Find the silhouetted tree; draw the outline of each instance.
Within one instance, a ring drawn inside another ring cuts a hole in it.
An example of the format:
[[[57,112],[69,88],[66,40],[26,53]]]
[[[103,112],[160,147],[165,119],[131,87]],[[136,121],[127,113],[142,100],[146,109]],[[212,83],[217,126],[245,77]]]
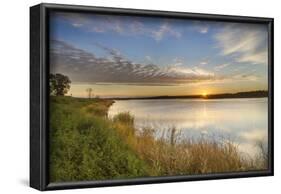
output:
[[[50,74],[50,94],[52,95],[59,96],[63,96],[67,93],[70,88],[70,83],[71,83],[70,79],[66,76],[61,74]]]
[[[92,95],[92,90],[93,92],[92,88],[87,88],[86,91],[88,94],[88,98],[90,99]]]

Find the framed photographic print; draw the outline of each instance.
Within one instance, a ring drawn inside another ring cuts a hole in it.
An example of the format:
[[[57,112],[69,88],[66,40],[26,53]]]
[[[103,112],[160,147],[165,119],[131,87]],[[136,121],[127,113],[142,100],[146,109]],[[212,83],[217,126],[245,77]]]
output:
[[[49,4],[40,4],[30,8],[30,186],[40,190],[46,190],[169,182],[264,176],[273,175],[273,18],[263,18],[158,11]]]

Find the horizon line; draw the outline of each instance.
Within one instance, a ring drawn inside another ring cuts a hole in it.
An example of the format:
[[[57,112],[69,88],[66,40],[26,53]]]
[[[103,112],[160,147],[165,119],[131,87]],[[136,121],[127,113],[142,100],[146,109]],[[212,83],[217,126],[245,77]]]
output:
[[[268,96],[268,90],[251,90],[249,91],[243,91],[231,93],[232,92],[226,93],[228,92],[222,93],[204,94],[200,94],[182,95],[160,95],[142,96],[101,96],[97,95],[92,97],[94,100],[94,98],[107,99],[138,99],[163,98],[203,98],[207,99],[212,97],[223,96],[223,95],[228,96],[243,95],[252,94],[252,96],[247,98],[262,97],[267,97],[263,95],[267,94]],[[67,95],[67,96],[75,98],[89,98],[86,96],[75,96]],[[263,94],[262,96],[257,94]],[[223,97],[219,97],[217,98],[221,98]],[[244,96],[240,97],[243,98],[243,97]]]

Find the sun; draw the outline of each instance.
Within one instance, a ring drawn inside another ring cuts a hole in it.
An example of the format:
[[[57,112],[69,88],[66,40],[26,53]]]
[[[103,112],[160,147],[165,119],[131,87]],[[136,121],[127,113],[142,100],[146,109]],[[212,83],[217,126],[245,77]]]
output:
[[[208,93],[207,95],[207,92],[203,92],[202,95],[203,97],[207,97]]]

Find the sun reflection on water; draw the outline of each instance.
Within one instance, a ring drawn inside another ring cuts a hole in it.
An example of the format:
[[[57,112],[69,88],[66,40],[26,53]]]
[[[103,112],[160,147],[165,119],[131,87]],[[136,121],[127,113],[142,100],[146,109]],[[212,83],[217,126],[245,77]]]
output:
[[[241,149],[248,147],[255,147],[257,139],[267,139],[267,98],[262,99],[219,99],[221,100],[198,99],[192,100],[188,99],[150,100],[139,100],[117,101],[112,106],[109,111],[109,116],[112,117],[121,112],[129,112],[135,117],[135,127],[140,128],[149,126],[159,131],[175,127],[179,130],[181,130],[185,136],[195,138],[203,134],[218,134],[232,137],[241,145]],[[246,152],[251,152],[252,155],[255,149],[251,149],[245,149]]]

